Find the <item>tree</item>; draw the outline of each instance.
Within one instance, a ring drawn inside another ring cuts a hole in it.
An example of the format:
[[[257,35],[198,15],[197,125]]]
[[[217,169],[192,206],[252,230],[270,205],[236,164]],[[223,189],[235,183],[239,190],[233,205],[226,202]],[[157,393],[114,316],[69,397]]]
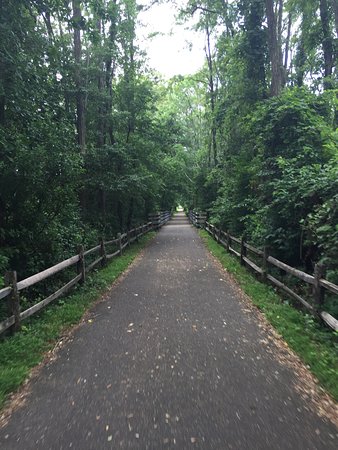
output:
[[[86,149],[86,133],[85,112],[84,89],[81,70],[82,62],[81,28],[82,27],[83,19],[81,13],[81,0],[72,0],[73,14],[74,42],[75,77],[76,93],[77,121],[76,119],[77,128],[78,144],[79,144],[81,153],[84,154]]]
[[[244,18],[242,42],[239,47],[245,67],[245,82],[247,86],[246,93],[248,100],[253,102],[266,97],[266,59],[267,50],[266,39],[266,33],[263,26],[265,16],[264,5],[262,1],[244,1],[239,3],[239,11]]]
[[[327,0],[320,0],[320,15],[322,27],[322,33],[323,35],[322,44],[324,56],[324,88],[328,89],[332,88],[332,83],[331,79],[334,62],[334,54],[333,37],[331,32],[330,21],[330,15],[329,4]]]
[[[280,39],[278,39],[277,28],[277,22],[275,13],[274,8],[274,0],[265,0],[266,10],[266,14],[268,26],[268,34],[269,54],[271,66],[271,84],[270,91],[272,96],[276,96],[280,94],[282,88],[283,80],[283,67],[281,58],[282,54],[280,46]],[[282,14],[282,3],[281,1],[280,14],[280,18]]]

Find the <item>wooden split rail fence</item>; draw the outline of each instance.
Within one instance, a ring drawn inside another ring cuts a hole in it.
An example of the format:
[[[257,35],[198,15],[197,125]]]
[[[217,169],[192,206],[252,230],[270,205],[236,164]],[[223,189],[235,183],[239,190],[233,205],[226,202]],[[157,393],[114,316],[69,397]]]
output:
[[[167,222],[171,219],[171,212],[167,211],[160,211],[162,212],[149,214],[148,218],[152,223],[155,229],[159,229],[160,228]]]
[[[190,210],[189,213],[189,219],[192,224],[198,228],[205,228],[205,227],[207,216],[208,215],[204,212],[198,212]]]
[[[170,218],[170,213],[156,213],[151,215],[152,219],[148,223],[132,229],[123,234],[119,233],[117,238],[105,242],[102,238],[98,245],[87,250],[80,246],[78,250],[78,254],[21,281],[17,281],[17,273],[13,271],[6,274],[5,278],[7,286],[0,290],[0,301],[5,298],[8,303],[9,317],[0,323],[0,334],[9,329],[13,332],[18,331],[21,326],[21,322],[39,311],[53,301],[65,294],[78,283],[83,284],[88,273],[99,265],[104,266],[107,261],[122,254],[124,249],[132,243],[150,231],[161,228]],[[21,312],[20,301],[20,291],[30,287],[58,273],[75,265],[77,270],[77,275],[54,293],[25,310]],[[96,256],[90,264],[86,265],[86,259],[89,255]],[[114,250],[112,253],[108,253],[110,248]]]
[[[338,320],[328,313],[322,310],[326,290],[334,295],[338,295],[338,286],[324,279],[325,271],[321,265],[316,264],[313,275],[308,274],[292,267],[273,257],[268,254],[267,248],[258,249],[248,243],[242,238],[240,239],[231,235],[227,232],[217,228],[208,222],[205,222],[205,229],[211,236],[229,252],[233,254],[239,258],[242,265],[249,267],[265,282],[269,282],[273,285],[282,290],[291,297],[303,305],[311,314],[320,318],[330,327],[334,330],[338,332]],[[269,273],[269,264],[295,277],[312,286],[312,305],[310,303],[279,280]],[[249,258],[250,254],[255,255],[255,258],[261,260],[261,267]],[[237,246],[238,250],[233,247]],[[193,224],[195,223],[190,219]]]

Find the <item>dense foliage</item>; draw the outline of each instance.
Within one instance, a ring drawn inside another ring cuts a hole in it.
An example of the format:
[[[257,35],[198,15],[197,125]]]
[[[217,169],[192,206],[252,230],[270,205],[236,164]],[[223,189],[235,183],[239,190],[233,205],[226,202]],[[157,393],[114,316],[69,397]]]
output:
[[[198,27],[205,33],[206,41],[206,65],[197,78],[204,78],[206,87],[203,105],[208,128],[203,147],[199,154],[199,168],[194,173],[195,195],[187,200],[187,207],[208,210],[211,221],[222,226],[238,236],[243,234],[256,245],[267,245],[273,254],[292,265],[312,270],[316,261],[326,264],[328,278],[337,283],[338,235],[337,197],[338,189],[337,81],[336,76],[337,22],[337,5],[335,1],[310,0],[269,1],[265,0],[229,1],[189,0],[181,14],[182,19],[195,15],[198,19]]]
[[[169,113],[160,115],[158,104],[162,93],[151,73],[146,72],[142,55],[136,44],[135,26],[139,9],[135,0],[69,0],[2,0],[0,6],[0,274],[8,268],[17,268],[20,277],[36,272],[74,252],[78,243],[94,243],[103,235],[109,236],[136,223],[144,222],[150,212],[160,209],[171,209],[176,203],[182,187],[178,181],[180,168],[185,160],[182,144],[176,142],[179,132]]]

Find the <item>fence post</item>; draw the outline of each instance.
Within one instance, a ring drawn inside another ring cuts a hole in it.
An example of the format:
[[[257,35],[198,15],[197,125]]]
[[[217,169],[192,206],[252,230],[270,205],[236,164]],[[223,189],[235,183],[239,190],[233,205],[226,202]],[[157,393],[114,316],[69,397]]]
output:
[[[230,235],[228,229],[226,232],[226,248],[227,252],[230,252]]]
[[[121,233],[118,233],[118,237],[119,243],[118,241],[119,247],[119,253],[121,257],[122,255],[122,250],[123,252],[122,246],[122,242]]]
[[[100,241],[100,255],[102,258],[101,263],[101,267],[103,267],[105,266],[107,261],[106,257],[106,253],[105,246],[103,238],[101,238]]]
[[[241,265],[245,265],[244,257],[246,256],[245,238],[244,235],[242,235],[241,240],[240,258],[240,263]]]
[[[6,272],[5,278],[6,284],[12,288],[11,292],[8,299],[8,304],[9,314],[14,316],[14,324],[10,328],[11,333],[15,333],[15,332],[20,330],[21,326],[20,317],[20,300],[19,293],[17,287],[17,271]]]
[[[263,256],[262,271],[263,269],[262,276],[262,280],[263,282],[267,282],[267,277],[268,263],[267,258],[268,260],[268,247],[266,246],[264,246],[263,251]]]
[[[206,223],[206,216],[205,212],[203,212],[199,214],[199,227],[203,229],[205,229]]]
[[[127,235],[127,244],[129,248],[130,245],[130,232],[128,229],[126,233]]]
[[[217,233],[217,238],[218,244],[220,242],[221,238],[221,229],[220,227]]]
[[[314,299],[314,305],[316,310],[319,311],[324,303],[324,299],[325,291],[320,285],[320,279],[325,277],[325,269],[323,265],[319,264],[315,264],[314,273],[313,295]]]
[[[84,284],[85,283],[86,275],[85,264],[84,249],[83,245],[79,245],[78,248],[79,260],[77,264],[77,273],[80,274],[81,274],[80,284]]]

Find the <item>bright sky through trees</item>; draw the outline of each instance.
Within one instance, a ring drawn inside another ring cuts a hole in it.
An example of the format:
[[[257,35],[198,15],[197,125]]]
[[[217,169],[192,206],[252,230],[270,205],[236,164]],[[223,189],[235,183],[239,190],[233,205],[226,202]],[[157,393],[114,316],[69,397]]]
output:
[[[164,77],[169,78],[175,75],[182,74],[182,75],[194,73],[200,69],[203,64],[205,59],[204,48],[204,38],[202,34],[188,29],[193,23],[193,20],[183,25],[177,25],[175,22],[175,16],[178,12],[177,2],[171,4],[155,4],[140,14],[139,19],[140,26],[138,31],[140,48],[146,51],[150,67],[161,73]],[[148,5],[149,1],[145,0],[141,3]]]

